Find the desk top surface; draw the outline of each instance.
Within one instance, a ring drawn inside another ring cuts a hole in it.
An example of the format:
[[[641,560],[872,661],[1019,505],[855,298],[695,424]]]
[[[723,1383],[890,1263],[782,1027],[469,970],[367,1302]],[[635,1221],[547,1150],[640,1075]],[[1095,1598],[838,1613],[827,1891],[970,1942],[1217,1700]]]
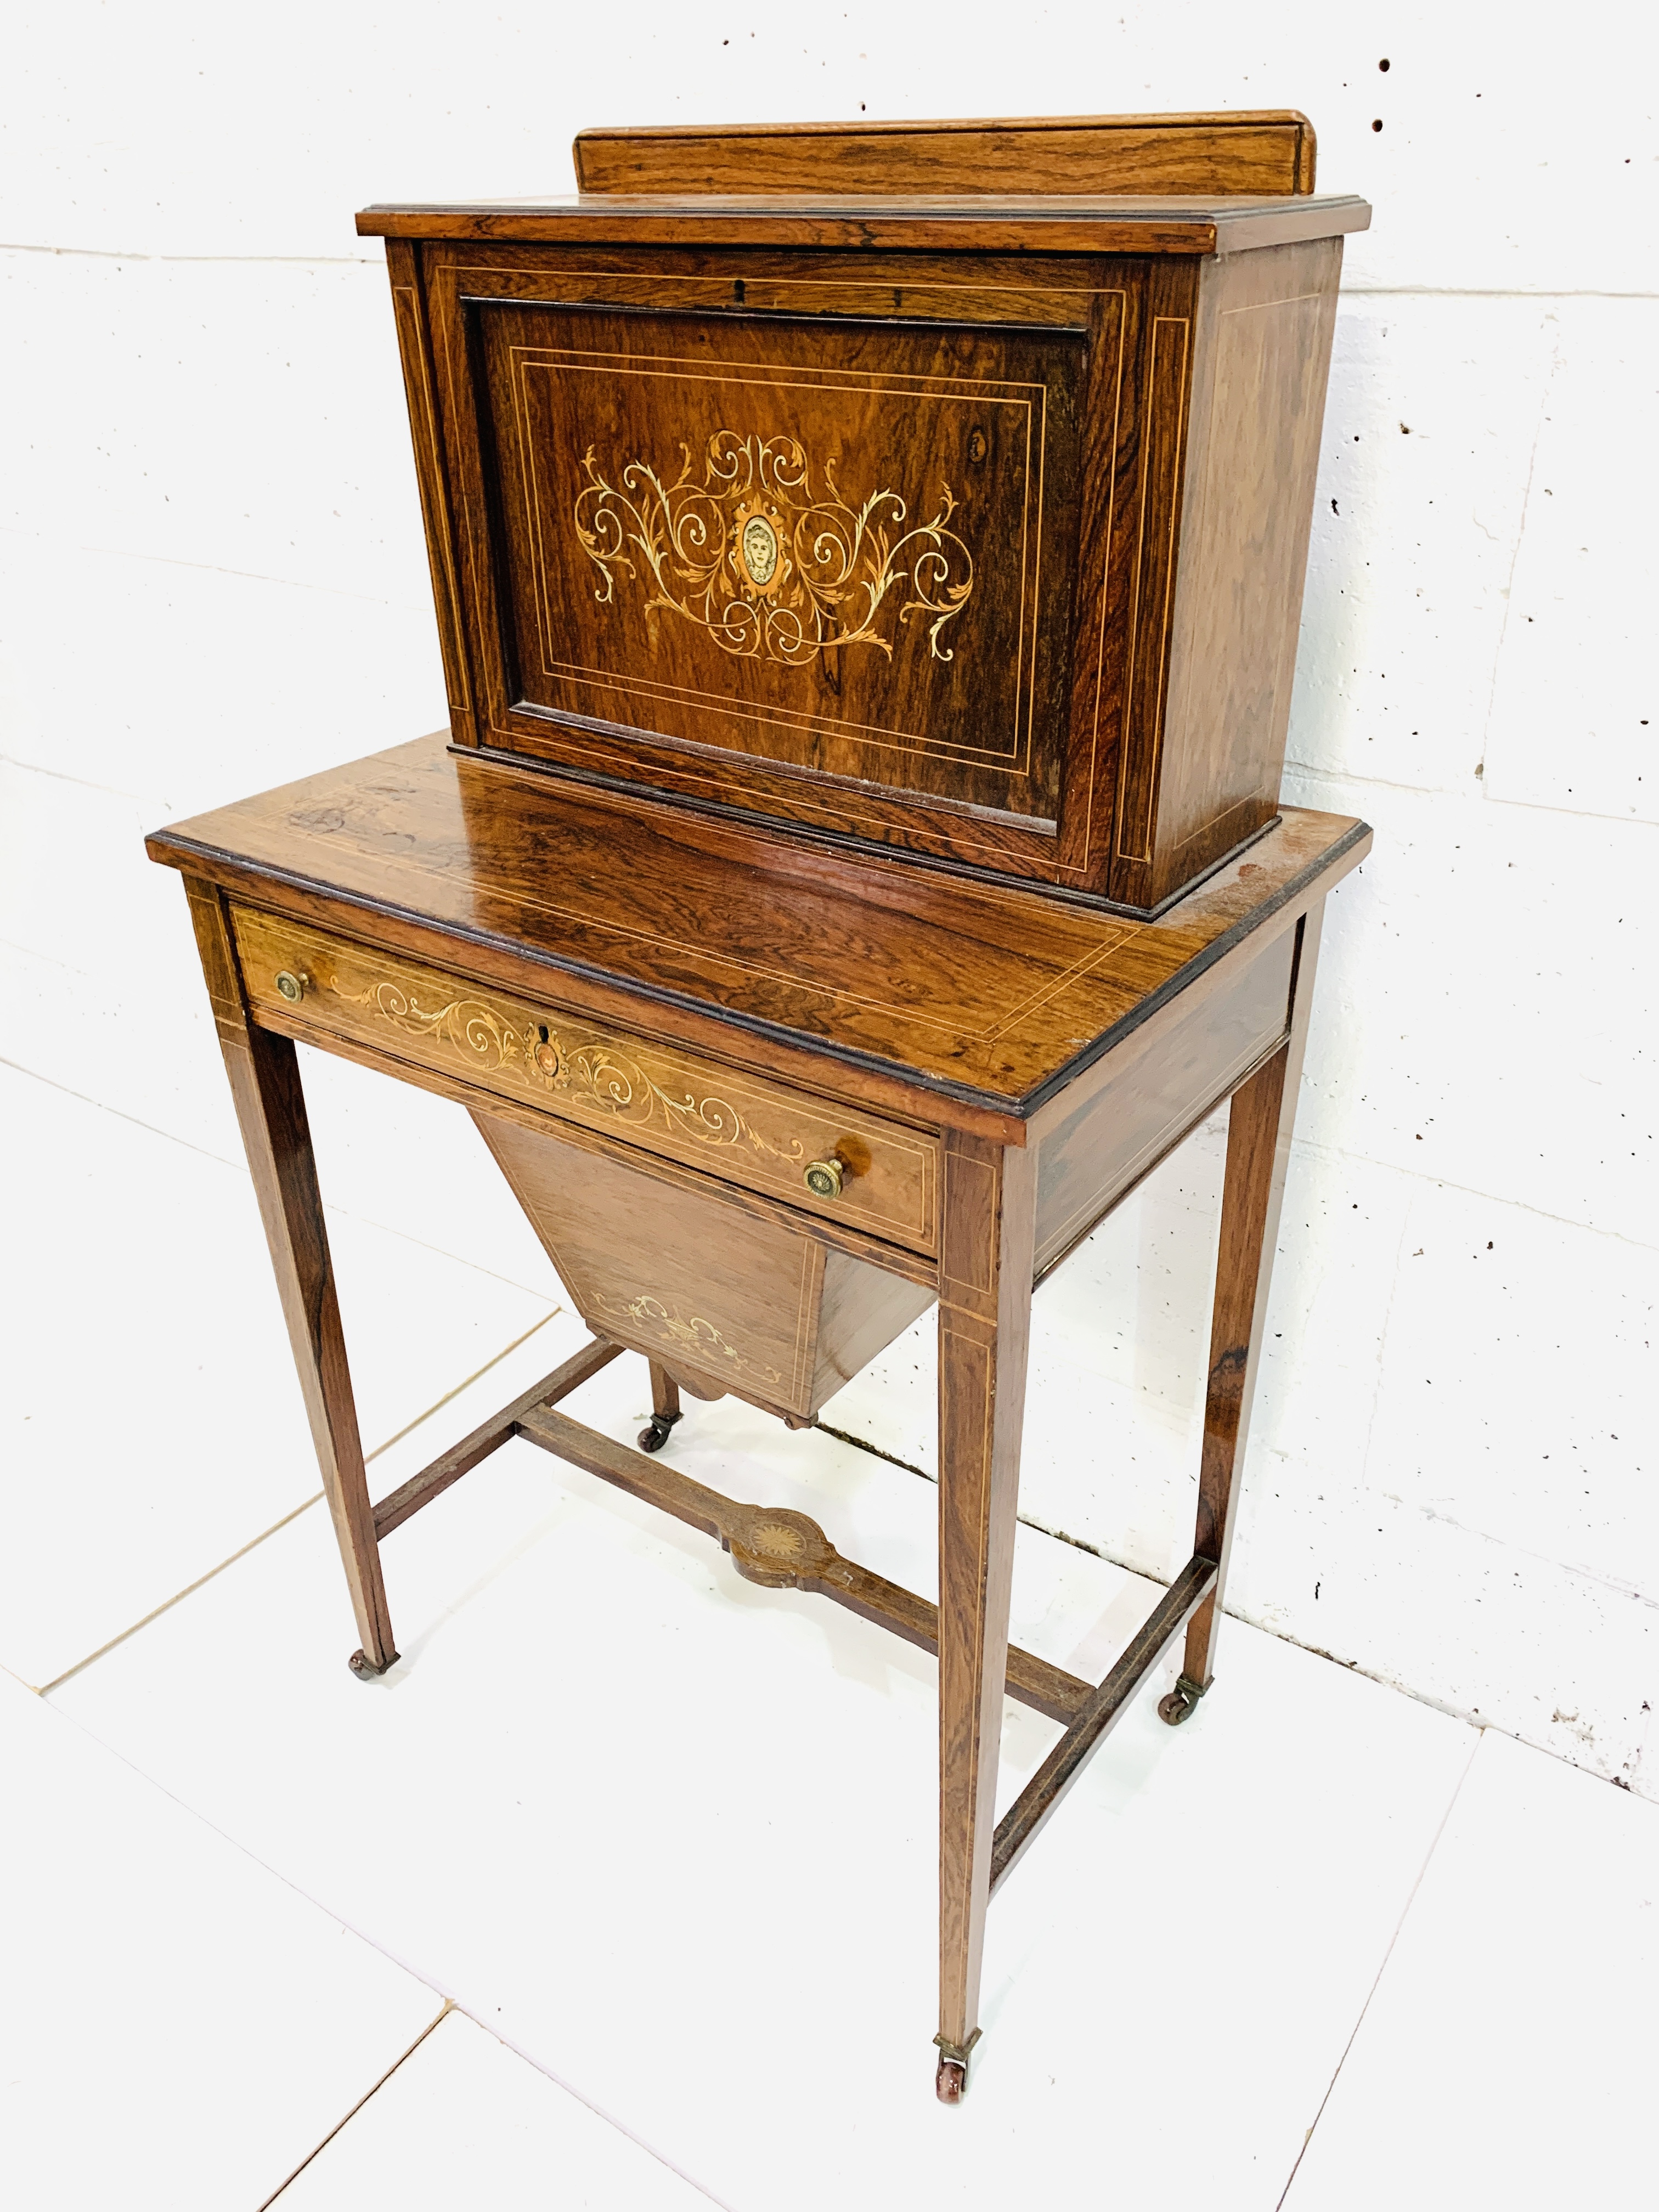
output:
[[[569,198],[373,206],[356,215],[358,234],[399,238],[581,244],[744,246],[1209,255],[1352,233],[1370,227],[1370,206],[1356,195],[1144,196],[1088,193],[728,195],[594,194]]]
[[[740,1055],[811,1080],[810,1060],[866,1072],[890,1097],[892,1081],[1023,1119],[1177,991],[1316,886],[1322,891],[1365,857],[1371,833],[1355,819],[1286,808],[1277,826],[1155,921],[1138,921],[1019,888],[967,879],[912,860],[878,859],[552,776],[459,756],[436,734],[173,825],[149,839],[150,855],[270,907],[612,1014],[733,1056],[737,1030],[754,1039]]]

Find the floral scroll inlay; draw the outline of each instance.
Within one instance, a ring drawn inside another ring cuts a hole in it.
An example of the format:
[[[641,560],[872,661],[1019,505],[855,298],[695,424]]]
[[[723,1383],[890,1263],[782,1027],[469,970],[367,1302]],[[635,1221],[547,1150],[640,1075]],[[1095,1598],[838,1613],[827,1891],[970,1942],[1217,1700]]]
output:
[[[868,644],[891,659],[894,642],[877,627],[884,610],[897,599],[895,628],[922,616],[933,659],[954,658],[940,635],[967,603],[974,586],[974,563],[968,545],[948,525],[958,506],[947,484],[932,518],[910,526],[907,501],[889,489],[873,492],[856,508],[841,495],[832,460],[823,468],[823,493],[813,495],[807,453],[795,439],[720,429],[708,440],[699,483],[690,446],[682,444],[683,468],[671,483],[642,459],[627,462],[614,486],[601,471],[591,447],[583,459],[586,483],[574,505],[576,535],[600,574],[594,597],[614,604],[618,575],[646,583],[645,612],[652,628],[665,611],[699,626],[727,653],[804,667],[828,648]]]
[[[603,1300],[599,1303],[619,1317],[625,1316],[648,1329],[663,1334],[705,1368],[714,1366],[722,1359],[780,1388],[784,1379],[777,1370],[744,1357],[713,1323],[700,1316],[685,1317],[652,1295],[642,1294],[629,1301]]]
[[[422,1005],[417,991],[383,979],[354,991],[337,975],[330,986],[335,995],[414,1035],[447,1043],[477,1073],[517,1073],[540,1091],[626,1126],[690,1138],[702,1146],[740,1147],[791,1170],[805,1164],[808,1149],[800,1139],[776,1143],[752,1127],[738,1108],[715,1093],[666,1088],[654,1080],[636,1058],[613,1042],[590,1035],[563,1034],[554,1025],[517,1018],[480,998],[459,998],[429,1007]]]

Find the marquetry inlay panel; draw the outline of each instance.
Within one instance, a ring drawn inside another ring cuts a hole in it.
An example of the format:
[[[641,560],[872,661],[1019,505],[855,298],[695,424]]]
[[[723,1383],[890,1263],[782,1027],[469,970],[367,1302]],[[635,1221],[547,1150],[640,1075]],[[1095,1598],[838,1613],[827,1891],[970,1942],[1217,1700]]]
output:
[[[534,709],[901,790],[945,794],[1023,817],[1054,818],[1059,787],[1074,534],[1053,522],[1076,477],[1083,334],[658,313],[496,300],[473,303],[481,351],[479,433],[500,499],[501,610],[514,649],[507,720]]]

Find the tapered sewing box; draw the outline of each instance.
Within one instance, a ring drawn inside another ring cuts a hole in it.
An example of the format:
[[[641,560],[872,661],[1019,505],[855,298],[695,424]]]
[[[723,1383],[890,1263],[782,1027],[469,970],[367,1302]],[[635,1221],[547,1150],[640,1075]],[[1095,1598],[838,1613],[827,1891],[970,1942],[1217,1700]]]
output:
[[[787,825],[796,831],[1153,914],[1273,823],[1277,808],[1343,234],[1369,220],[1359,199],[1314,196],[1314,133],[1301,115],[1273,113],[987,124],[592,131],[576,140],[579,199],[368,210],[359,230],[386,236],[456,743],[484,757]]]

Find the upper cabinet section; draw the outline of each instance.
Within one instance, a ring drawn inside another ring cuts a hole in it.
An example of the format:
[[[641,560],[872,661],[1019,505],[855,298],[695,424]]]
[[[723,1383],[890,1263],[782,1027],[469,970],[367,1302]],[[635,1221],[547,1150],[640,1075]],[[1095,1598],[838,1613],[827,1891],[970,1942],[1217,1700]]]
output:
[[[1030,125],[584,134],[578,169],[603,191],[563,208],[370,211],[387,246],[456,741],[494,755],[1151,910],[1268,823],[1275,814],[1340,248],[1358,204],[1312,199],[1312,135],[1299,116]],[[1010,227],[1011,248],[965,250],[947,212],[942,243],[884,246],[886,225],[923,222],[928,202],[889,197],[854,245],[794,242],[842,189],[897,191],[908,167],[954,191],[975,162],[1006,192],[1021,147],[1051,192],[1066,149],[1086,185],[1143,167],[1216,192],[1279,193],[1196,207],[1140,198],[1090,210],[1090,250],[1053,251],[1056,198],[960,200]],[[768,202],[781,244],[740,228],[762,209],[734,180],[776,196],[816,148],[816,201]],[[685,242],[720,207],[747,243]],[[1296,236],[1271,228],[1292,207]]]

